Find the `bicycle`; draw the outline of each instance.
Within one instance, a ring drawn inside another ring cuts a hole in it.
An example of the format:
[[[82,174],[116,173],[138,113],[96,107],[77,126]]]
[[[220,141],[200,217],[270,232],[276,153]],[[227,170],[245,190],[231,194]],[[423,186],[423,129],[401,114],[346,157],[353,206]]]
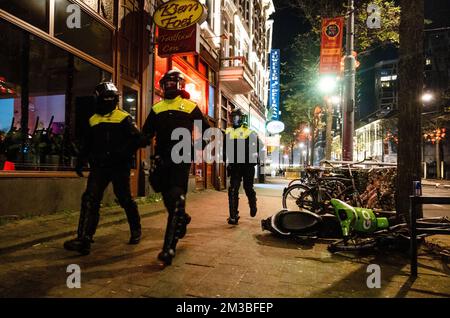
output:
[[[340,199],[353,205],[362,206],[358,189],[357,189],[350,165],[347,166],[349,178],[336,176],[331,176],[319,177],[312,183],[309,186],[304,184],[294,184],[287,188],[283,192],[282,205],[284,209],[291,210],[299,209],[300,211],[305,210],[321,214],[323,214],[330,211],[330,200],[334,198]]]
[[[333,206],[335,214],[340,224],[343,238],[329,245],[328,250],[333,253],[342,251],[346,252],[363,251],[379,247],[386,247],[394,245],[408,249],[409,247],[410,234],[409,225],[405,222],[398,222],[397,217],[395,212],[385,212],[379,213],[375,212],[371,209],[353,207],[340,200],[332,199],[331,203]],[[442,234],[450,235],[450,219],[447,217],[429,217],[417,219],[417,239],[422,239],[429,235]]]

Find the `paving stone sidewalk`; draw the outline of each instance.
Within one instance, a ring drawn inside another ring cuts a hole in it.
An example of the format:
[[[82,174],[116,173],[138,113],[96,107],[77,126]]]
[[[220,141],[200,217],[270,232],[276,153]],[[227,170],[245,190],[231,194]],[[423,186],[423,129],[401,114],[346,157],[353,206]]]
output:
[[[246,197],[241,193],[240,208],[241,217],[239,226],[227,225],[227,192],[206,191],[188,195],[188,211],[193,217],[185,238],[179,242],[176,257],[172,266],[162,269],[155,259],[162,246],[166,217],[161,203],[140,206],[144,235],[141,244],[132,246],[126,244],[129,235],[124,212],[116,208],[105,209],[102,213],[101,225],[97,232],[91,255],[82,257],[62,249],[62,244],[76,230],[77,214],[62,214],[14,222],[0,227],[0,297],[249,297],[259,298],[274,297],[450,297],[450,271],[447,262],[437,255],[421,250],[419,260],[419,277],[414,281],[409,279],[409,260],[406,254],[382,253],[374,255],[332,255],[327,250],[327,242],[319,241],[302,243],[281,239],[261,230],[260,220],[271,215],[280,209],[280,194],[283,187],[273,188],[263,185],[257,187],[259,211],[255,218],[250,218]],[[81,289],[69,289],[66,284],[67,276],[66,269],[69,264],[78,264],[81,269]],[[366,283],[368,275],[366,267],[370,264],[381,265],[381,289],[369,289]]]

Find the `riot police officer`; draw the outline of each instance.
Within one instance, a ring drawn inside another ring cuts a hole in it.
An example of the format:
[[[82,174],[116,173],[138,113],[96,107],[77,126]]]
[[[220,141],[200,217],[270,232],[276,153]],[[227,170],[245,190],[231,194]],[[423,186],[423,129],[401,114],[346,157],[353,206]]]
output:
[[[86,189],[82,197],[80,216],[77,234],[77,238],[64,242],[64,249],[78,252],[84,255],[90,254],[90,246],[99,221],[99,209],[104,192],[109,183],[112,182],[114,192],[121,206],[125,210],[131,233],[129,244],[138,244],[141,237],[141,229],[140,218],[137,206],[131,195],[130,186],[130,172],[134,156],[138,148],[146,146],[146,141],[133,123],[131,115],[118,108],[119,93],[115,85],[110,82],[102,82],[96,86],[94,94],[95,100],[95,113],[89,120],[89,127],[82,141],[76,169],[77,174],[82,177],[84,164],[88,161],[91,169],[88,179]]]
[[[247,117],[240,109],[234,109],[231,114],[232,127],[227,128],[225,133],[224,152],[227,162],[227,173],[230,178],[230,184],[228,189],[229,205],[229,213],[228,224],[237,225],[240,217],[238,209],[239,201],[239,190],[242,179],[243,185],[249,204],[251,217],[255,217],[257,212],[257,202],[256,193],[253,186],[255,171],[255,167],[258,162],[262,143],[255,132],[248,128]]]
[[[192,135],[195,120],[200,120],[202,124],[202,134],[210,125],[195,102],[189,101],[190,95],[185,89],[185,80],[182,74],[175,70],[169,70],[161,79],[159,83],[164,95],[164,99],[154,105],[143,127],[143,132],[149,140],[156,136],[155,154],[150,175],[150,182],[154,190],[162,193],[164,203],[168,213],[167,223],[162,250],[157,257],[164,265],[170,265],[175,254],[177,241],[185,236],[187,226],[192,218],[185,212],[185,205],[189,174],[193,152],[192,138],[189,139],[190,151],[188,159],[181,162],[174,161],[171,154],[173,147],[180,141],[171,139],[174,129],[184,128]],[[202,144],[202,148],[206,145]]]

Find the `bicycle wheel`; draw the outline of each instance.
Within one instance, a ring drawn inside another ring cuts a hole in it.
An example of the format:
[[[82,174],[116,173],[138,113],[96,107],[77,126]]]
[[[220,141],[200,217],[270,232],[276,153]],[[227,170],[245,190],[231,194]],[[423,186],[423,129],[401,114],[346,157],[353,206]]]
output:
[[[337,194],[335,198],[343,201],[354,207],[362,207],[362,203],[358,193],[352,188],[354,187],[347,187],[346,189],[341,192]]]
[[[287,188],[291,187],[294,183],[303,183],[303,180],[300,178],[296,179],[294,179],[290,181],[287,187]]]
[[[313,209],[315,206],[315,197],[311,189],[303,185],[299,184],[295,184],[287,189],[283,194],[282,203],[283,208],[292,211],[305,209],[309,211],[314,211]]]

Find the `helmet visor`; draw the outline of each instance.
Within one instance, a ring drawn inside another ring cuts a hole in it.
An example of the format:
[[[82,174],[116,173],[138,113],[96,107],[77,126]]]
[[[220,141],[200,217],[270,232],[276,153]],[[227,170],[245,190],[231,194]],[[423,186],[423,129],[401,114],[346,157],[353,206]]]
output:
[[[163,83],[163,89],[166,91],[177,90],[178,88],[178,81],[172,80],[168,80]]]
[[[241,115],[237,114],[234,114],[232,117],[232,122],[233,126],[239,126],[241,123]]]

